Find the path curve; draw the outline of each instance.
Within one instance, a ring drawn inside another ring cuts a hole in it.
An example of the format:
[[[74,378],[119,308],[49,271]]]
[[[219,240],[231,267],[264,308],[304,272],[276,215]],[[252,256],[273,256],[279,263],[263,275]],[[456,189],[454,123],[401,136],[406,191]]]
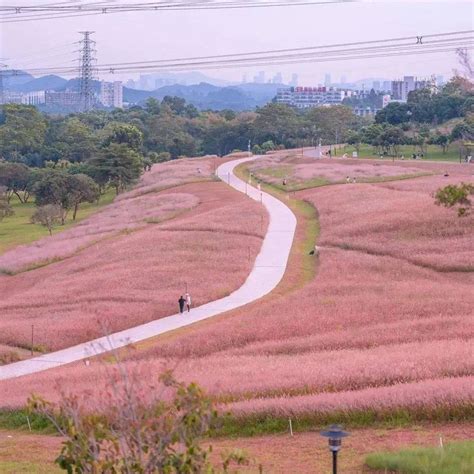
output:
[[[259,157],[250,157],[224,163],[218,167],[217,174],[224,182],[253,199],[262,202],[270,216],[269,226],[253,268],[243,285],[228,296],[192,309],[191,314],[169,316],[84,343],[79,344],[68,348],[4,366],[0,366],[0,381],[34,373],[78,361],[162,334],[220,314],[252,302],[264,296],[274,289],[281,280],[285,272],[296,228],[296,218],[290,209],[278,199],[247,184],[235,176],[233,172],[234,168],[240,164]]]

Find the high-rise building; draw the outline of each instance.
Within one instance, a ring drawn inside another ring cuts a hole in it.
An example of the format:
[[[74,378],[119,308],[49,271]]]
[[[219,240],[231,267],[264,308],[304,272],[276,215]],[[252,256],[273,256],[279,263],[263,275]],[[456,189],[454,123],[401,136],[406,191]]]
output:
[[[415,90],[426,88],[432,88],[432,83],[428,80],[419,80],[413,76],[404,76],[403,80],[392,81],[391,86],[391,91],[392,99],[401,101],[406,102],[408,98],[409,93]]]
[[[136,84],[134,80],[130,79],[126,82],[125,86],[128,88],[133,89],[137,88],[136,87]]]
[[[261,71],[257,74],[259,75],[254,76],[254,82],[257,83],[261,83],[259,84],[265,83],[265,72],[263,71]]]
[[[382,90],[385,92],[391,91],[391,81],[383,81],[382,86]]]
[[[294,73],[293,72],[292,77],[290,82],[290,86],[294,87],[298,86],[298,74]]]
[[[277,72],[273,77],[272,82],[275,84],[282,84],[283,82],[283,80],[281,72]]]
[[[380,81],[374,81],[372,85],[372,87],[375,91],[379,91],[381,90],[381,86]]]
[[[341,84],[346,84],[347,82],[347,77],[344,75],[342,75],[341,78]]]
[[[102,104],[107,107],[123,108],[123,90],[122,81],[117,81],[111,82],[101,81],[101,87],[100,100]]]
[[[330,87],[331,83],[331,75],[328,73],[326,73],[325,76],[324,84],[326,87]]]

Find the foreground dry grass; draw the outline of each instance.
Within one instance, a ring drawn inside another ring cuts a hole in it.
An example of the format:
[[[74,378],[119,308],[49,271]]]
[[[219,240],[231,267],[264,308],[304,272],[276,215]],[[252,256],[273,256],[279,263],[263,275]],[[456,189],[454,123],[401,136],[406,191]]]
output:
[[[316,432],[296,433],[292,438],[289,434],[273,436],[262,436],[251,438],[221,439],[212,440],[213,451],[212,460],[218,466],[222,454],[237,448],[244,450],[251,462],[250,466],[238,468],[239,473],[257,473],[260,464],[264,473],[281,474],[293,473],[297,474],[314,473],[322,474],[330,472],[330,455],[326,445],[326,440]],[[350,437],[345,439],[343,448],[339,458],[341,471],[345,474],[357,474],[370,471],[364,465],[365,456],[371,452],[380,451],[394,451],[407,447],[417,446],[422,447],[439,446],[440,436],[444,442],[473,439],[474,435],[474,424],[445,424],[443,425],[422,425],[409,428],[352,430]],[[61,438],[55,436],[37,435],[16,431],[0,431],[0,473],[10,473],[27,472],[33,474],[63,472],[56,469],[53,462],[60,450]]]

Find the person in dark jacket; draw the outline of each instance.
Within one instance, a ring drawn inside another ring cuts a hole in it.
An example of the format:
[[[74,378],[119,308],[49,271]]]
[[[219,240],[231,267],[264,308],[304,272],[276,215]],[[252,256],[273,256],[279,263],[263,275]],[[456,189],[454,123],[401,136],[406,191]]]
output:
[[[186,303],[186,299],[181,295],[178,301],[179,305],[179,309],[181,314],[184,312],[184,308]]]

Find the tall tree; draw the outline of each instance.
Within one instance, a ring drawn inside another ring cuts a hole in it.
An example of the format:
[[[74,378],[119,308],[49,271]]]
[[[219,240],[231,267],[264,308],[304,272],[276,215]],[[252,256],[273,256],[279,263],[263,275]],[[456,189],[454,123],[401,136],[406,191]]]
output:
[[[0,111],[0,157],[13,161],[18,161],[26,158],[28,154],[31,154],[39,152],[44,142],[47,125],[47,120],[35,107],[13,104],[4,104]]]
[[[92,203],[98,200],[100,196],[100,191],[99,187],[92,178],[84,174],[74,174],[68,176],[68,184],[70,195],[69,201],[70,201],[73,211],[73,220],[75,220],[80,203],[87,202]]]
[[[5,195],[8,203],[14,193],[22,203],[26,203],[29,198],[33,182],[32,173],[29,167],[21,163],[0,163],[0,186],[4,186],[6,189]]]
[[[110,123],[103,129],[102,134],[104,135],[103,146],[106,147],[113,143],[118,144],[124,144],[137,152],[140,152],[143,144],[143,134],[136,126],[128,124],[118,123]]]
[[[104,186],[109,184],[115,188],[117,194],[122,191],[128,186],[137,180],[143,170],[143,159],[140,154],[125,144],[112,143],[103,149],[94,157],[88,162],[94,179],[99,185]]]

